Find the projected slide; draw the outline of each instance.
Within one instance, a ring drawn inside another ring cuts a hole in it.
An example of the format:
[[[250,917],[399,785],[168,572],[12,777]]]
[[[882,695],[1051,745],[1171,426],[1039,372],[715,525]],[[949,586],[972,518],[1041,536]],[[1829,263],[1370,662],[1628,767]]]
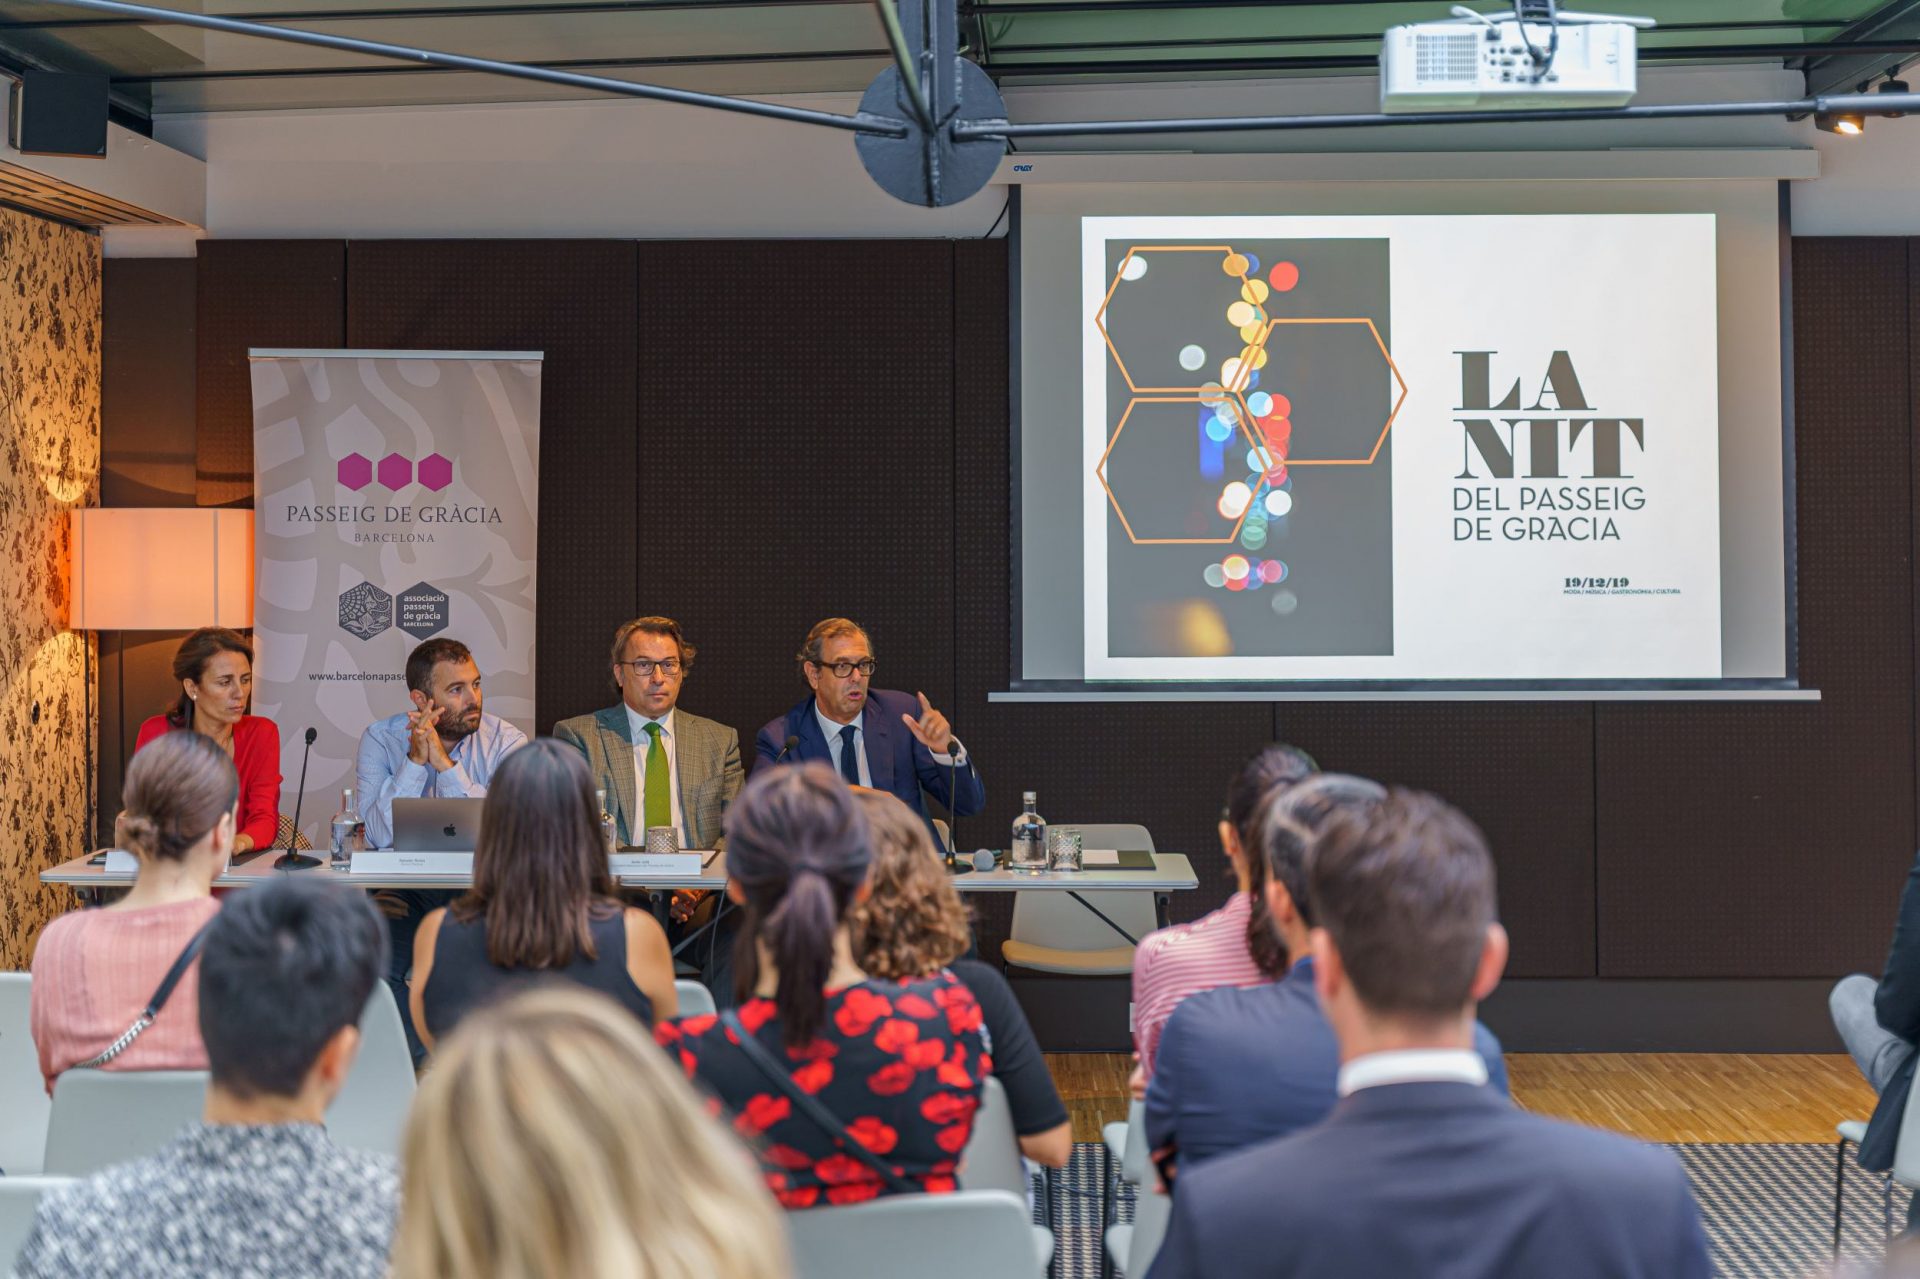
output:
[[[1090,217],[1081,219],[1083,604],[1086,678],[1114,680],[1555,680],[1720,678],[1721,658],[1715,227],[1711,214],[1332,217]]]

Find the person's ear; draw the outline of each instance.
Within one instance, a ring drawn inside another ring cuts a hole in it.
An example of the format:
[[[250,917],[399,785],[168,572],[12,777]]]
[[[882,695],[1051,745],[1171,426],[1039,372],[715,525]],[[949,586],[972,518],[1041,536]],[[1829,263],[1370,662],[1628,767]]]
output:
[[[809,662],[802,662],[802,671],[811,689],[817,692],[820,679],[820,668]]]
[[[424,694],[417,690],[409,690],[409,698],[417,711],[425,711],[429,707],[430,699]]]
[[[1343,963],[1329,933],[1325,928],[1314,928],[1310,934],[1309,948],[1314,962],[1314,978],[1316,991],[1324,1007],[1339,996],[1346,984]]]
[[[323,1046],[310,1071],[310,1076],[321,1085],[325,1095],[329,1097],[336,1095],[344,1084],[359,1050],[361,1041],[360,1030],[356,1024],[349,1023],[338,1030]]]
[[[1229,822],[1223,819],[1218,824],[1218,836],[1223,851],[1230,860],[1237,862],[1242,858],[1243,854],[1237,832]]]
[[[1510,947],[1508,935],[1501,924],[1495,922],[1488,926],[1483,948],[1476,967],[1472,989],[1472,998],[1476,1003],[1484,1001],[1492,993],[1499,983],[1509,956]]]
[[[728,899],[737,906],[745,907],[746,903],[745,894],[736,881],[730,879],[726,882],[725,891]]]
[[[233,845],[237,839],[238,807],[233,810],[222,814],[213,828],[211,846],[215,853],[224,856],[230,853]]]
[[[1284,924],[1294,921],[1298,916],[1291,894],[1287,887],[1276,878],[1270,878],[1265,887],[1266,902],[1269,916],[1276,931]]]

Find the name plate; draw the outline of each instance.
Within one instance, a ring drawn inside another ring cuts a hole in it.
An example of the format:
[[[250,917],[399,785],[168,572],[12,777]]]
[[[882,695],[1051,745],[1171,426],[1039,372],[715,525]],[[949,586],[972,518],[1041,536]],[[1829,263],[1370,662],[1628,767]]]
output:
[[[672,854],[623,853],[610,855],[610,870],[615,877],[633,877],[686,878],[698,877],[702,869],[702,856],[698,851]]]
[[[406,852],[391,850],[370,850],[351,853],[350,875],[426,875],[471,876],[473,856],[472,852]]]
[[[103,869],[109,873],[122,873],[137,874],[139,868],[138,857],[129,851],[118,849],[110,849],[107,853]]]

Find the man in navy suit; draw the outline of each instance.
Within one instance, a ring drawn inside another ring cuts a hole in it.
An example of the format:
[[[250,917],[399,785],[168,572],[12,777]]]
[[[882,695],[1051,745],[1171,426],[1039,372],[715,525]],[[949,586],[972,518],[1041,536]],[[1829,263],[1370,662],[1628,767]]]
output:
[[[1316,990],[1340,1044],[1339,1102],[1322,1124],[1203,1164],[1181,1174],[1169,1232],[1149,1277],[1430,1276],[1436,1279],[1707,1279],[1712,1264],[1683,1170],[1671,1154],[1621,1137],[1524,1113],[1489,1086],[1486,1064],[1472,1051],[1475,1007],[1496,986],[1507,957],[1507,937],[1495,919],[1492,863],[1478,829],[1433,796],[1394,789],[1372,814],[1335,813],[1311,851],[1308,890],[1317,924],[1310,936]]]
[[[829,618],[813,626],[796,658],[812,693],[785,715],[771,721],[758,732],[756,747],[759,759],[770,762],[818,760],[828,763],[848,782],[896,795],[933,827],[921,791],[930,794],[956,817],[974,815],[984,807],[984,786],[963,745],[954,737],[946,717],[932,707],[925,695],[869,688],[875,667],[870,640],[862,628],[846,618]]]

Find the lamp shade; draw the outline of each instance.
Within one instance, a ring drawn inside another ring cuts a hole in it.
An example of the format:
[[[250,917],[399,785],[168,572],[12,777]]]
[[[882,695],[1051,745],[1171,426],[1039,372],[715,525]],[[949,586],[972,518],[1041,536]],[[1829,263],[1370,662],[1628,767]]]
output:
[[[74,630],[188,630],[211,625],[242,629],[252,626],[252,511],[240,509],[182,508],[86,508],[72,510],[72,608],[69,625]]]

